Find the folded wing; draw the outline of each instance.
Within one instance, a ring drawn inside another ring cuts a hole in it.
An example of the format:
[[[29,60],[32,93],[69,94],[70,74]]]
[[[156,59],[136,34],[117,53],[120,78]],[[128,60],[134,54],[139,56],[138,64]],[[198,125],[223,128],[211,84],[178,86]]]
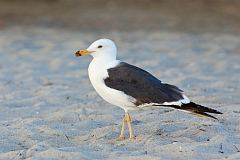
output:
[[[142,69],[124,62],[120,62],[120,64],[113,68],[108,69],[108,77],[104,79],[105,84],[109,87],[123,92],[128,95],[135,98],[136,100],[135,105],[137,106],[150,103],[162,104],[166,102],[175,102],[180,100],[184,98],[182,94],[183,91],[178,88],[178,87],[168,84],[163,83],[158,79],[146,71]]]

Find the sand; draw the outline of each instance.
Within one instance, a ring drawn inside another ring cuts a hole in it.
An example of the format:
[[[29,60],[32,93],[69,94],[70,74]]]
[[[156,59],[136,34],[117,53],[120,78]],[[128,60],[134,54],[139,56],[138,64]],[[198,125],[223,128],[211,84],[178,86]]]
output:
[[[205,159],[240,159],[240,80],[240,36],[235,34],[215,34],[211,33],[197,34],[191,34],[178,32],[154,31],[134,31],[130,32],[122,31],[99,32],[93,31],[69,31],[61,29],[55,29],[40,27],[11,27],[1,30],[0,35],[0,159],[106,159],[147,160],[162,159],[166,160]],[[121,109],[105,102],[96,93],[90,83],[87,73],[87,67],[92,58],[88,57],[75,58],[74,54],[76,50],[87,47],[93,41],[103,36],[115,40],[119,50],[118,58],[143,68],[150,72],[165,82],[177,85],[184,90],[186,95],[196,102],[218,110],[225,114],[218,116],[219,121],[203,118],[168,108],[131,112],[134,132],[136,139],[132,143],[128,140],[116,141],[121,127],[121,119],[124,113]]]

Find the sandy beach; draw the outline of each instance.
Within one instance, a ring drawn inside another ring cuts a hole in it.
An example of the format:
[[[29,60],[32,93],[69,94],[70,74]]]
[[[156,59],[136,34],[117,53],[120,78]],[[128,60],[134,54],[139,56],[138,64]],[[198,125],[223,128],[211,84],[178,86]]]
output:
[[[240,144],[239,75],[240,65],[239,46],[240,40],[238,36],[232,35],[213,35],[209,34],[197,35],[161,32],[130,32],[112,32],[104,35],[115,40],[119,49],[119,58],[144,68],[164,81],[174,84],[185,90],[185,94],[189,96],[192,100],[223,112],[218,121],[196,117],[186,113],[166,108],[136,112],[132,112],[134,131],[137,137],[133,144],[129,140],[121,141],[116,141],[120,130],[121,118],[124,113],[120,108],[112,106],[101,99],[94,90],[89,81],[87,73],[87,68],[91,58],[89,57],[76,58],[73,53],[80,48],[84,48],[97,37],[102,37],[96,33],[64,32],[60,29],[32,28],[28,29],[18,28],[10,28],[2,31],[0,37],[0,46],[1,50],[0,69],[1,88],[0,99],[0,130],[1,134],[0,145],[0,159],[125,159],[238,159],[240,155]]]
[[[81,27],[81,20],[76,20],[76,27],[63,26],[59,27],[53,26],[49,23],[40,26],[37,20],[31,25],[26,15],[18,14],[18,16],[9,15],[10,19],[1,15],[5,10],[0,10],[0,21],[0,159],[5,160],[9,159],[14,160],[22,159],[51,160],[55,159],[88,160],[96,159],[103,160],[107,159],[142,160],[184,160],[188,159],[201,160],[218,159],[236,160],[240,159],[240,62],[240,35],[237,20],[239,15],[225,20],[230,24],[221,28],[222,19],[216,18],[213,25],[203,25],[203,29],[196,23],[192,29],[189,24],[185,29],[175,27],[180,24],[170,23],[179,20],[171,17],[167,20],[166,26],[155,24],[146,29],[146,23],[141,30],[138,25],[130,25],[129,29],[123,25],[115,29],[115,22],[109,30],[91,28],[86,30],[86,26],[91,26],[91,20]],[[130,112],[133,119],[133,127],[136,138],[132,143],[127,139],[123,141],[117,141],[121,127],[121,119],[124,114],[122,109],[109,104],[101,99],[94,90],[89,80],[87,70],[91,57],[76,58],[74,54],[77,50],[86,48],[92,42],[102,37],[109,38],[116,42],[118,49],[118,58],[122,60],[145,69],[163,81],[175,85],[184,90],[186,95],[195,102],[219,110],[225,114],[217,116],[219,121],[206,118],[202,118],[183,112],[169,108],[162,108],[150,110]],[[229,13],[229,17],[235,14],[237,5],[232,4],[220,13]],[[22,16],[26,17],[20,26],[15,24]],[[69,23],[67,15],[61,23]],[[112,20],[105,14],[105,21]],[[155,20],[154,16],[146,22],[151,22]],[[40,14],[37,9],[33,13]],[[232,5],[233,12],[229,11]],[[70,12],[76,13],[76,9]],[[121,19],[122,23],[127,19]],[[140,19],[135,23],[141,23]],[[185,13],[179,16],[184,17]],[[99,26],[104,27],[105,23]]]

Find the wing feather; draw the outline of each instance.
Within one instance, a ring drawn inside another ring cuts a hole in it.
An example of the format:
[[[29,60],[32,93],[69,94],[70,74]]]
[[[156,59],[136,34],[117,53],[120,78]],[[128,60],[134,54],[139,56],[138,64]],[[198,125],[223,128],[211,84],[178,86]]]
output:
[[[168,84],[163,83],[158,79],[152,75],[148,72],[138,67],[131,65],[127,63],[121,62],[120,64],[113,68],[108,69],[108,77],[104,79],[105,84],[109,87],[118,90],[123,91],[124,93],[133,97],[136,99],[135,105],[141,105],[147,103],[156,103],[161,104],[165,102],[175,102],[179,100],[184,99],[182,94],[182,90],[175,86]]]

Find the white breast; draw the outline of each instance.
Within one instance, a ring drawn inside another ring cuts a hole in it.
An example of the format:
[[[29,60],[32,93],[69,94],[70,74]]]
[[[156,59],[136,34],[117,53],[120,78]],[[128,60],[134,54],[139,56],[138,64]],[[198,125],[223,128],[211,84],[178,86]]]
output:
[[[126,110],[130,109],[134,107],[135,109],[134,101],[135,103],[135,99],[127,95],[120,91],[107,87],[104,82],[104,79],[108,77],[108,74],[107,69],[114,67],[119,64],[119,61],[116,60],[111,62],[107,64],[101,62],[93,59],[89,66],[88,71],[89,77],[91,82],[93,86],[97,92],[103,99],[112,104],[120,107]]]

